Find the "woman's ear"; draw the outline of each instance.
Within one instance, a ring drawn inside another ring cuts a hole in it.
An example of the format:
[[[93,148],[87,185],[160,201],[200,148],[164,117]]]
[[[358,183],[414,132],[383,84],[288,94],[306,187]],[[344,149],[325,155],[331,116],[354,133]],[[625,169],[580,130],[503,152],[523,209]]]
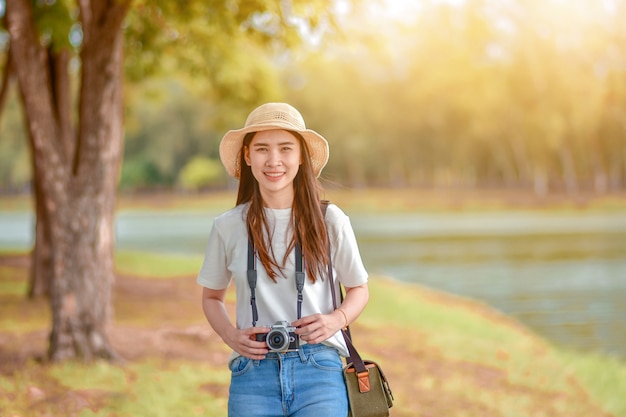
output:
[[[251,166],[251,163],[249,153],[249,147],[247,146],[243,146],[244,158],[245,161],[248,166]]]

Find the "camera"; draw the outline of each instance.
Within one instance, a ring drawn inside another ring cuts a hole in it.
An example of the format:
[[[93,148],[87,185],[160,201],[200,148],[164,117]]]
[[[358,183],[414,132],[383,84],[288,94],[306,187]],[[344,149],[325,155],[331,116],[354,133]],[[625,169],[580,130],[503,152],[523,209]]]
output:
[[[265,341],[268,347],[271,352],[278,352],[297,351],[299,348],[299,338],[295,332],[296,328],[289,325],[289,323],[285,321],[278,321],[270,327],[270,331],[267,333],[256,333],[256,341]]]

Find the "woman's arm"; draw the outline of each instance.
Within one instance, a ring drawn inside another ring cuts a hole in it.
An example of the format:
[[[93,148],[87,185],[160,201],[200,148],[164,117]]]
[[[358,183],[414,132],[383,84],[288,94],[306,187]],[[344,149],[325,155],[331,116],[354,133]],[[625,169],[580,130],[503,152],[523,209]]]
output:
[[[369,293],[368,284],[366,283],[359,286],[353,287],[345,287],[346,292],[345,297],[342,303],[333,313],[333,314],[341,316],[344,321],[343,325],[339,328],[344,328],[357,319],[358,317],[364,309],[369,299]]]
[[[202,298],[202,307],[205,315],[209,323],[214,330],[228,346],[241,355],[249,358],[258,360],[263,359],[268,352],[267,346],[265,342],[259,342],[255,340],[255,333],[267,333],[269,328],[257,327],[252,327],[245,329],[239,329],[232,325],[227,313],[224,302],[227,289],[215,290],[203,287]]]

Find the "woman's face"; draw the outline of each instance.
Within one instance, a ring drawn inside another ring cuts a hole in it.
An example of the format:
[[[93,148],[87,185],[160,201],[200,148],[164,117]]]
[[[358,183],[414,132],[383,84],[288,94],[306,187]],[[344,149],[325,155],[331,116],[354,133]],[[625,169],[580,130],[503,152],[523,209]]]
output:
[[[290,207],[293,200],[293,182],[301,163],[301,148],[298,139],[290,133],[284,130],[270,130],[257,132],[248,146],[244,148],[244,157],[246,162],[251,168],[252,174],[258,182],[261,193],[267,204],[278,203],[279,207],[272,208],[283,208]]]

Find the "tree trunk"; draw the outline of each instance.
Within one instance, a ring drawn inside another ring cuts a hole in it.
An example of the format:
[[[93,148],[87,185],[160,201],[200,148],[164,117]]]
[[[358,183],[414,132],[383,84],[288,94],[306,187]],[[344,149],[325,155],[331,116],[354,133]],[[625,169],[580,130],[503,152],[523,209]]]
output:
[[[31,264],[29,288],[28,293],[31,298],[50,295],[50,287],[53,279],[51,238],[48,213],[44,205],[40,167],[33,160],[32,169],[34,179],[33,183],[33,195],[36,217],[34,245],[31,256]],[[54,116],[59,128],[59,134],[65,161],[71,160],[74,144],[74,140],[70,118],[71,110],[70,86],[68,66],[70,57],[68,50],[55,51],[53,47],[48,47],[46,55],[50,73],[50,90]],[[34,145],[32,136],[30,136],[31,150]]]
[[[569,195],[577,195],[579,187],[575,169],[575,163],[571,152],[569,143],[565,140],[561,146],[559,150],[559,154],[561,163],[563,179],[564,181],[566,190]]]
[[[111,287],[113,279],[113,225],[116,186],[119,172],[123,139],[121,79],[122,63],[122,36],[121,25],[129,6],[129,1],[99,2],[79,1],[84,38],[81,54],[82,73],[79,107],[79,125],[75,148],[67,145],[68,132],[64,112],[59,110],[59,93],[57,81],[61,75],[49,61],[47,51],[39,44],[30,0],[13,0],[7,6],[6,14],[12,50],[21,52],[12,55],[24,103],[36,169],[37,195],[49,233],[52,265],[51,304],[53,321],[48,354],[51,360],[78,358],[86,360],[117,357],[107,341],[106,327],[111,315]]]
[[[123,137],[121,80],[122,60],[122,32],[120,28],[121,20],[115,29],[101,25],[98,16],[103,10],[84,11],[84,43],[81,54],[82,72],[79,115],[80,119],[78,144],[72,168],[73,179],[66,213],[57,220],[64,225],[59,253],[66,262],[60,265],[67,279],[55,281],[53,295],[60,308],[56,308],[50,342],[50,356],[54,359],[62,359],[76,355],[90,359],[94,356],[109,358],[116,357],[106,339],[106,326],[111,315],[111,290],[114,274],[113,252],[114,248],[114,226],[115,194],[120,165]]]
[[[35,298],[50,295],[50,289],[53,278],[52,257],[52,245],[49,225],[48,212],[44,205],[44,194],[42,188],[42,181],[33,180],[33,197],[36,217],[35,230],[35,240],[31,255],[31,266],[29,280],[28,297]],[[38,175],[38,167],[33,162],[33,176],[35,179]]]

